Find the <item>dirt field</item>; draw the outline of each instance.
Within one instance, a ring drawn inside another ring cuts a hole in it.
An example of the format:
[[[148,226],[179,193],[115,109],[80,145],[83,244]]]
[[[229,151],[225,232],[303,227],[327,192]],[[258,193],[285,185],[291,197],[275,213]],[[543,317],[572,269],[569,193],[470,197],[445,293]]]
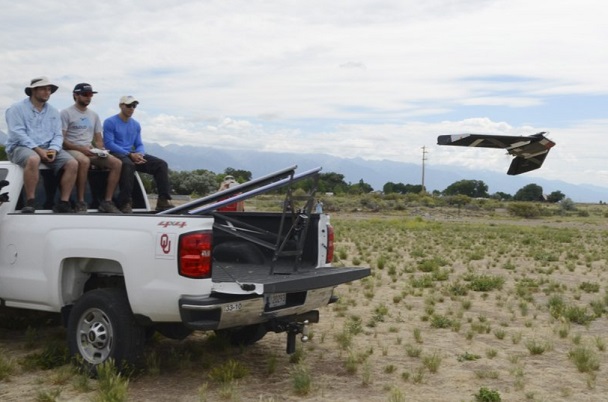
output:
[[[608,353],[607,284],[608,266],[608,218],[549,218],[519,221],[500,213],[485,217],[427,213],[417,215],[405,212],[388,216],[369,214],[335,214],[331,217],[337,233],[336,249],[337,265],[373,267],[373,277],[336,288],[341,301],[321,310],[321,322],[312,326],[312,340],[299,346],[296,356],[285,355],[286,334],[270,334],[250,348],[221,348],[211,334],[196,334],[179,343],[156,335],[148,347],[146,371],[129,377],[128,401],[507,401],[608,401]],[[0,383],[0,401],[80,401],[101,400],[97,381],[84,379],[67,364],[45,370],[27,363],[28,357],[43,352],[49,343],[63,341],[64,330],[43,317],[17,319],[20,328],[0,328],[0,350],[3,363],[10,362],[12,368]],[[227,361],[245,369],[239,379],[218,381],[217,367],[228,368]]]

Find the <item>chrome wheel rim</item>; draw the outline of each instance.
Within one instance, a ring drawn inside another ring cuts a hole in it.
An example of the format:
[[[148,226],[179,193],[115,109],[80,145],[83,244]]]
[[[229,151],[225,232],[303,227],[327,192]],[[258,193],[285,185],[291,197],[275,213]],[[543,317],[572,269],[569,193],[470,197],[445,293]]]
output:
[[[106,313],[96,308],[92,308],[85,311],[79,319],[77,330],[77,342],[80,353],[85,360],[92,364],[99,364],[107,360],[111,354],[113,342],[113,329],[112,324]]]

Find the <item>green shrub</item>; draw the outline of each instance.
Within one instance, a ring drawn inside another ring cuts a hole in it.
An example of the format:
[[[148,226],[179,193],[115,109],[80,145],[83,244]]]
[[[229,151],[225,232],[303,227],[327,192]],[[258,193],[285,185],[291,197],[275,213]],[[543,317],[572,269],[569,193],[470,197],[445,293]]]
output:
[[[464,278],[469,281],[469,286],[471,290],[478,291],[490,291],[496,289],[501,289],[505,281],[505,279],[499,276],[485,275],[470,275]]]
[[[568,356],[574,363],[579,371],[580,372],[590,372],[599,370],[599,360],[596,353],[589,348],[583,346],[579,346],[569,352]]]
[[[128,378],[123,377],[115,366],[114,361],[111,359],[97,366],[98,391],[96,396],[93,400],[96,402],[102,402],[109,401],[118,402],[127,401],[127,396],[129,382]]]
[[[294,389],[297,395],[307,395],[310,391],[312,384],[312,378],[308,369],[302,364],[298,364],[292,372],[292,377],[293,381]]]
[[[452,320],[444,316],[438,315],[433,315],[431,319],[431,327],[436,328],[450,328],[453,324]]]
[[[597,283],[584,282],[579,285],[579,289],[580,289],[585,292],[590,293],[595,293],[599,292],[600,287],[601,286]]]
[[[591,322],[595,317],[592,315],[587,313],[587,308],[573,305],[566,308],[563,314],[565,318],[567,318],[570,322],[575,323],[581,325],[585,325]]]
[[[15,367],[14,362],[10,359],[6,358],[3,350],[0,350],[0,381],[1,381],[7,378],[15,371]]]
[[[236,379],[244,378],[248,373],[248,369],[240,362],[231,359],[226,362],[220,365],[213,367],[210,372],[209,375],[210,378],[221,383],[227,383],[231,382]]]
[[[44,369],[46,370],[62,366],[69,363],[70,359],[70,355],[66,343],[61,341],[52,341],[47,343],[46,343],[42,352],[29,354],[24,359],[23,364],[26,369]]]
[[[458,356],[457,359],[459,362],[468,361],[474,361],[480,359],[481,357],[480,355],[469,353],[468,351]]]
[[[530,202],[513,202],[508,204],[507,209],[511,215],[526,218],[532,218],[539,217],[541,214],[540,208],[537,204]]]
[[[477,392],[479,393],[475,394],[474,393],[475,401],[480,402],[499,402],[502,400],[498,391],[483,387]]]

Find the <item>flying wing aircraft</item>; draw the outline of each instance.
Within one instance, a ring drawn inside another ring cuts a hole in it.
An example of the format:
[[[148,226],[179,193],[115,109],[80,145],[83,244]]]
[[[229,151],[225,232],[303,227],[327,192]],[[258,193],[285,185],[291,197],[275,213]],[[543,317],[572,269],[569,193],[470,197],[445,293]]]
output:
[[[508,136],[484,134],[468,134],[442,135],[438,136],[438,145],[446,145],[476,147],[495,148],[499,148],[506,149],[508,153],[514,157],[507,173],[509,175],[516,175],[540,168],[544,161],[549,151],[556,143],[545,137],[546,131],[528,136]]]

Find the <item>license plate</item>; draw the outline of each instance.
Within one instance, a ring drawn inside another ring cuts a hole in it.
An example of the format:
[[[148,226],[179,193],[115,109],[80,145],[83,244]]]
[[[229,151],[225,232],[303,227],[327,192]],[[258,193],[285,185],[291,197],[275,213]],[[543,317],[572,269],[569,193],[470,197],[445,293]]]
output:
[[[286,304],[286,293],[277,293],[273,294],[270,294],[266,295],[266,303],[268,307],[269,308],[273,308],[283,306]]]
[[[225,312],[229,312],[238,311],[242,309],[242,303],[238,302],[236,303],[231,303],[224,306],[224,310]]]

